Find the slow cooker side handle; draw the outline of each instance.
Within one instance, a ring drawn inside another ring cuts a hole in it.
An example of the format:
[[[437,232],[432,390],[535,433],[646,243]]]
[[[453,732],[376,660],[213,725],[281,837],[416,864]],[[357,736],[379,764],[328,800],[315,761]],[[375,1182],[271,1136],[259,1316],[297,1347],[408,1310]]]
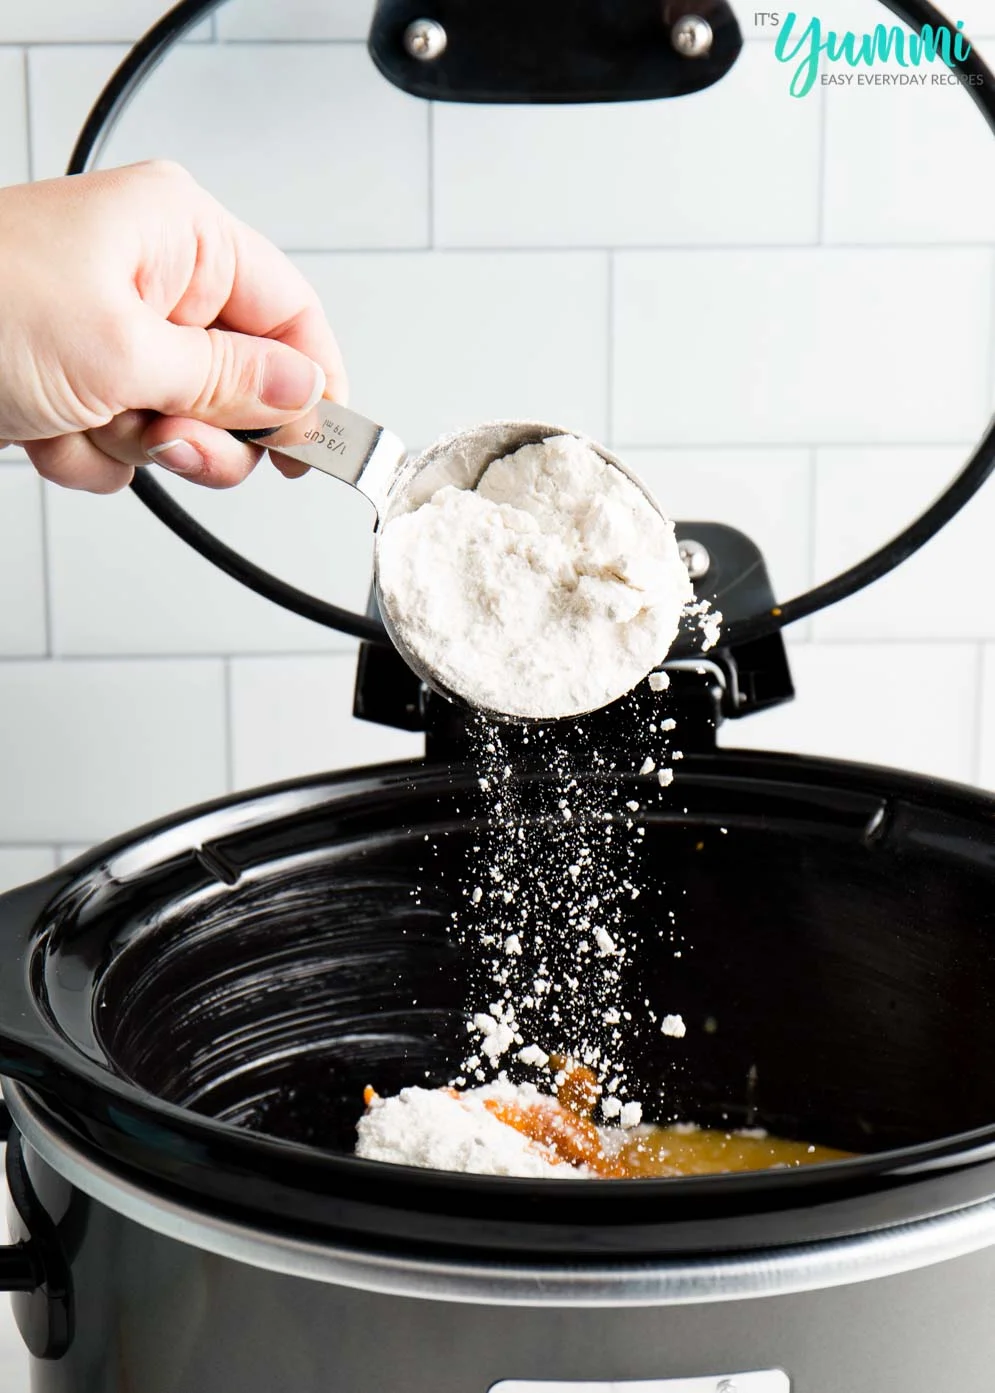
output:
[[[0,1291],[13,1292],[33,1292],[45,1283],[44,1265],[40,1244],[31,1236],[25,1239],[6,1245],[0,1245]],[[15,1132],[8,1137],[5,1169],[8,1187],[17,1213],[25,1224],[39,1205],[24,1166],[19,1134]]]
[[[85,1083],[79,1076],[85,1071],[85,1057],[66,1040],[47,1016],[39,947],[59,912],[52,907],[72,880],[63,870],[52,875],[0,895],[0,999],[0,1079],[9,1077],[32,1088],[54,1090]],[[5,1129],[10,1123],[3,1117]]]
[[[15,1307],[19,1328],[31,1354],[38,1359],[57,1360],[66,1353],[72,1342],[75,1329],[75,1304],[71,1266],[57,1226],[41,1202],[33,1186],[25,1161],[20,1134],[15,1128],[7,1140],[6,1177],[14,1212],[13,1225],[22,1227],[26,1236],[10,1245],[0,1246],[0,1292],[21,1293],[25,1304]]]

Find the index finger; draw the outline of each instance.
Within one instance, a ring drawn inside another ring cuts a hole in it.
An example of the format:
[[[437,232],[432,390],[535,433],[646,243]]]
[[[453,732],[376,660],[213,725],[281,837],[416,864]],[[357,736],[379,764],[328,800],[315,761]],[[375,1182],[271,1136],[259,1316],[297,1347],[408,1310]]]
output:
[[[217,311],[214,322],[218,327],[251,336],[279,341],[305,354],[325,370],[329,396],[345,405],[348,394],[348,384],[341,353],[317,294],[299,270],[271,241],[212,201],[216,221],[209,214],[200,225],[202,253],[185,294],[170,316],[173,321],[205,327],[202,306],[211,305],[210,315],[219,302],[219,261],[225,266],[223,285],[231,283],[226,298]]]
[[[303,275],[282,251],[256,230],[235,219],[236,272],[231,294],[221,313],[224,326],[238,332],[276,339],[304,353],[324,369],[328,380],[328,394],[336,401],[346,405],[348,394],[348,383],[341,352],[317,294]]]

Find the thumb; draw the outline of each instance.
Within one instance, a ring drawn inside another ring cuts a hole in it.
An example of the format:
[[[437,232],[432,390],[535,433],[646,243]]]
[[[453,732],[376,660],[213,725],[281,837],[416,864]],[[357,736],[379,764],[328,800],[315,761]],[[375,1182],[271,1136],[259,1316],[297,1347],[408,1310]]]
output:
[[[259,429],[290,421],[306,414],[323,397],[327,376],[320,365],[296,349],[277,341],[214,328],[206,329],[175,325],[154,316],[146,326],[148,343],[133,391],[142,399],[127,403],[131,409],[153,410],[167,416],[188,417],[228,429]]]

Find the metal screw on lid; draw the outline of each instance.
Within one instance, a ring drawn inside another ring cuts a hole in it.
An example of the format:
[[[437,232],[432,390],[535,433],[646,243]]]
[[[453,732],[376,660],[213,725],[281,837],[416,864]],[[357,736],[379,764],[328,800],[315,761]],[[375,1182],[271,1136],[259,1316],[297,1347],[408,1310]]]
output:
[[[403,38],[404,48],[410,56],[421,61],[430,61],[436,59],[445,51],[448,40],[446,32],[442,25],[432,19],[418,19],[411,22],[406,29]]]
[[[676,51],[687,57],[702,57],[710,52],[713,42],[713,30],[707,20],[700,16],[691,14],[683,17],[675,22],[671,31],[671,42]]]
[[[705,546],[699,542],[691,539],[684,539],[679,542],[679,553],[687,568],[692,581],[700,580],[707,574],[710,568],[710,555]],[[728,1389],[720,1389],[718,1393],[736,1393],[731,1384]]]

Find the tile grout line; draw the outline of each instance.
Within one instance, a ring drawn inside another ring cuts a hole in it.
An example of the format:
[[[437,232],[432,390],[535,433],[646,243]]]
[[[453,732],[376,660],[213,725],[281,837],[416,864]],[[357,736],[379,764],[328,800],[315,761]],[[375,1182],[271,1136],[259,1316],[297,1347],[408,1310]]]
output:
[[[291,35],[282,34],[263,36],[230,36],[224,39],[225,44],[234,47],[305,46],[349,46],[366,49],[368,44],[368,36],[348,35],[337,36],[306,34]],[[114,37],[66,39],[62,38],[50,39],[0,40],[0,47],[11,47],[23,42],[50,47],[124,47],[137,41],[139,34],[130,38],[118,36]],[[746,44],[772,48],[777,41],[774,35],[751,33],[743,36]],[[995,36],[995,32],[987,34],[977,33],[973,36],[976,41],[991,41]],[[216,25],[216,13],[203,22]],[[206,40],[188,40],[184,42],[206,42]]]
[[[54,656],[54,626],[49,518],[47,485],[40,477],[36,477],[40,501],[42,583],[45,632],[45,657],[51,660]]]
[[[990,283],[989,298],[990,313],[987,364],[987,374],[985,386],[986,392],[986,401],[989,412],[995,409],[995,249],[990,253],[989,266]]]
[[[765,451],[802,452],[806,454],[813,448],[817,450],[903,451],[922,450],[973,450],[976,446],[977,440],[907,440],[889,438],[877,440],[822,441],[813,447],[811,440],[791,441],[738,440],[734,441],[676,441],[646,440],[623,442],[618,446],[629,451],[681,452],[688,451],[727,452],[731,454]],[[22,468],[29,463],[26,458],[13,455],[0,458],[0,467]],[[414,440],[411,449],[424,448],[428,442]],[[278,652],[281,650],[260,650]]]
[[[872,441],[821,442],[815,448],[809,441],[699,441],[614,441],[613,448],[619,451],[674,454],[704,452],[734,456],[762,452],[769,454],[807,453],[812,449],[831,451],[957,451],[969,452],[976,448],[977,441],[934,440],[930,441],[889,439]],[[0,472],[5,468],[23,468],[29,463],[26,459],[13,455],[8,458],[0,455]],[[410,448],[417,450],[426,446],[424,441],[412,440]],[[291,650],[297,652],[336,650]],[[279,649],[257,651],[279,653]]]
[[[981,640],[977,645],[975,671],[975,689],[973,709],[972,755],[972,777],[977,786],[981,787],[983,744],[985,667],[985,643]]]
[[[825,246],[825,237],[828,169],[827,150],[828,88],[821,88],[820,94],[818,160],[817,241],[820,248]]]
[[[818,528],[817,490],[818,480],[818,447],[812,446],[809,451],[808,547],[809,551],[808,588],[814,588],[817,583],[816,558],[816,551]],[[814,637],[814,621],[819,617],[815,614],[809,616],[810,638]]]
[[[225,722],[225,772],[227,792],[234,792],[234,742],[232,658],[227,654],[223,659],[224,716]]]
[[[131,37],[78,38],[74,39],[56,38],[28,38],[6,40],[0,39],[0,51],[26,46],[48,49],[89,49],[100,48],[121,50],[122,58],[139,40],[142,35],[136,34]],[[365,50],[366,40],[354,38],[291,38],[275,36],[270,38],[248,39],[235,38],[221,40],[226,46],[247,48],[252,47],[295,46],[302,47],[351,47]],[[206,47],[211,43],[211,38],[199,39],[183,38],[178,42],[195,47]],[[211,27],[211,17],[197,22]],[[215,36],[220,39],[215,19],[214,28]]]
[[[212,663],[232,661],[256,661],[268,663],[315,661],[347,658],[356,660],[357,651],[340,650],[242,651],[220,654],[216,652],[120,653],[59,653],[50,655],[53,665],[70,665],[83,663],[120,664],[134,665],[154,663]],[[968,647],[979,643],[995,645],[995,628],[989,633],[974,633],[961,636],[947,634],[905,635],[899,634],[877,635],[858,634],[852,635],[827,634],[813,641],[812,646],[836,647],[849,646]],[[45,664],[46,656],[16,653],[0,654],[0,669],[5,665]]]
[[[629,451],[661,451],[672,452],[687,451],[734,452],[779,451],[807,452],[814,447],[810,439],[806,441],[759,441],[755,440],[658,442],[634,441],[617,443],[617,448]],[[821,441],[815,448],[819,450],[889,451],[938,450],[969,450],[975,448],[976,441],[935,440],[931,441],[890,439],[873,441]]]
[[[56,869],[58,869],[58,861],[63,855],[68,854],[69,848],[87,844],[86,839],[82,838],[78,841],[59,842],[43,839],[38,839],[31,841],[21,841],[5,837],[0,840],[0,852],[8,851],[19,852],[38,850],[44,850],[52,852],[56,860]]]
[[[485,243],[441,244],[437,249],[455,256],[524,256],[573,256],[598,253],[653,255],[659,256],[693,254],[708,256],[759,253],[770,256],[791,252],[806,253],[808,257],[843,252],[863,252],[876,255],[891,255],[904,252],[940,255],[969,252],[991,252],[992,241],[957,241],[903,242],[893,238],[883,242],[828,242],[821,245],[811,241],[755,242],[743,241],[704,243],[579,243],[565,245],[561,243]],[[426,247],[413,243],[383,246],[362,246],[350,245],[317,247],[287,246],[281,248],[289,255],[314,256],[410,255],[426,252]]]
[[[29,182],[33,182],[35,178],[35,155],[33,135],[33,124],[31,96],[32,87],[31,83],[30,48],[26,45],[22,51],[25,112],[25,127],[28,176]]]
[[[615,348],[616,340],[614,331],[615,319],[615,278],[616,264],[614,251],[609,249],[607,256],[606,333],[606,379],[605,436],[606,443],[612,448],[615,420],[614,402],[615,382]]]
[[[435,131],[435,102],[430,100],[427,104],[427,175],[428,193],[427,216],[427,239],[428,249],[434,251],[436,247],[436,206]]]
[[[216,651],[193,651],[145,652],[123,651],[119,653],[89,652],[54,653],[50,656],[59,663],[69,665],[82,662],[139,664],[160,662],[213,663],[226,658],[278,662],[282,660],[320,660],[356,656],[357,650],[341,649],[317,649],[313,650],[263,650],[230,652],[222,655]],[[44,659],[36,655],[0,653],[0,664],[40,662]]]

